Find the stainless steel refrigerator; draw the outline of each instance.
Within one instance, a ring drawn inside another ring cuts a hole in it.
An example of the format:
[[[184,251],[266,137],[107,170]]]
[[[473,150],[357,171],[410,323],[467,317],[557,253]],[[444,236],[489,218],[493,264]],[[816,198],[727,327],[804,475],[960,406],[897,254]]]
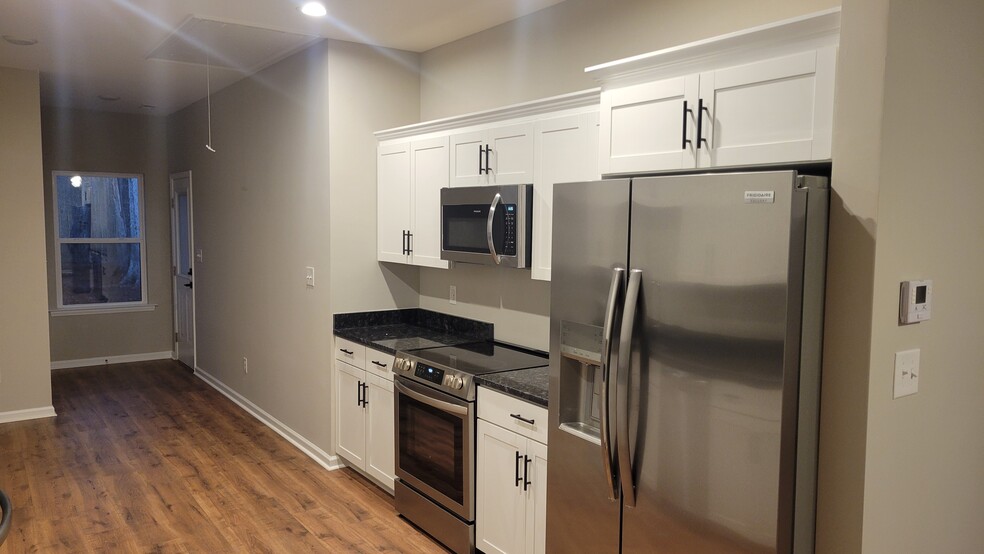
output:
[[[828,197],[827,179],[783,171],[760,172],[651,177],[556,185],[554,189],[550,343],[549,467],[547,493],[547,551],[596,553],[813,552],[819,387]]]

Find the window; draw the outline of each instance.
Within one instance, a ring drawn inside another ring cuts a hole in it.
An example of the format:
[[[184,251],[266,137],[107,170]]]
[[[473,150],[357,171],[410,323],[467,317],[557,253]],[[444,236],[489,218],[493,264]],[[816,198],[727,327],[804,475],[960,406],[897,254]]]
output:
[[[146,255],[143,213],[142,175],[100,174],[57,171],[53,173],[54,223],[57,295],[58,309],[101,308],[121,308],[146,305]]]

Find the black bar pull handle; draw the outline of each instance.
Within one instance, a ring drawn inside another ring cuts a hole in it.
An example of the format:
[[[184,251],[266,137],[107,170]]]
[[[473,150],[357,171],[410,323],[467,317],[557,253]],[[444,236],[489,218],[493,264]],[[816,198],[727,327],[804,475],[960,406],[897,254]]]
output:
[[[486,174],[490,174],[490,163],[489,158],[491,150],[491,148],[489,145],[485,145],[485,170]]]
[[[367,395],[368,389],[368,385],[367,383],[363,383],[361,384],[362,388],[362,405],[363,407],[367,407],[368,403]]]
[[[408,255],[412,255],[413,251],[413,235],[414,234],[409,231],[407,232],[408,242],[408,248],[407,253]]]
[[[361,382],[360,380],[357,385],[357,406],[361,406],[362,404],[362,400],[361,395],[362,391]]]
[[[528,477],[529,477],[529,465],[532,459],[524,455],[524,464],[523,487],[523,492],[527,491],[530,484],[532,484]]]
[[[523,481],[526,477],[521,477],[519,472],[520,460],[524,457],[517,451],[515,457],[515,486],[519,486]]]
[[[483,145],[480,145],[479,152],[478,160],[479,166],[479,173],[480,175],[484,173],[485,169],[483,167],[483,155],[485,151]]]
[[[706,110],[710,116],[709,110],[704,106],[703,99],[699,99],[698,106],[697,129],[697,149],[701,149],[701,143],[707,143],[706,139],[703,136],[702,129],[702,125],[703,115]]]
[[[693,110],[688,107],[688,101],[684,99],[683,106],[683,114],[682,137],[682,149],[687,149],[688,144],[692,144],[692,140],[687,139],[687,130],[688,114],[692,114]]]
[[[374,360],[371,360],[371,363],[380,367],[384,368],[388,367],[386,363],[382,363],[378,361]]]
[[[535,420],[533,419],[528,419],[523,417],[519,414],[510,414],[510,417],[514,418],[530,425],[535,425]]]
[[[341,347],[340,351],[348,355],[352,355],[354,353],[353,351],[342,348]]]

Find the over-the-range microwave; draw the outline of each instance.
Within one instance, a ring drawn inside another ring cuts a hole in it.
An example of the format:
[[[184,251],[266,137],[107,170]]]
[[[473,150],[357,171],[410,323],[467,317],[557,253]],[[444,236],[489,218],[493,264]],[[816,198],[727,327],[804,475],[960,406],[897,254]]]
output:
[[[458,262],[493,265],[516,268],[529,268],[531,263],[533,184],[441,188],[441,259]]]

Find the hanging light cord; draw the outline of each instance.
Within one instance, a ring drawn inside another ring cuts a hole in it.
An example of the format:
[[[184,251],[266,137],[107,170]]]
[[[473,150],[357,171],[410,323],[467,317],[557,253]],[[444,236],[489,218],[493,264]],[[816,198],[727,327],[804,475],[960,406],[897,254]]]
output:
[[[212,140],[211,129],[211,114],[210,91],[210,64],[208,55],[206,55],[206,74],[207,96],[207,105],[208,137],[208,141],[205,146],[211,152],[215,153],[216,151],[211,145]]]

